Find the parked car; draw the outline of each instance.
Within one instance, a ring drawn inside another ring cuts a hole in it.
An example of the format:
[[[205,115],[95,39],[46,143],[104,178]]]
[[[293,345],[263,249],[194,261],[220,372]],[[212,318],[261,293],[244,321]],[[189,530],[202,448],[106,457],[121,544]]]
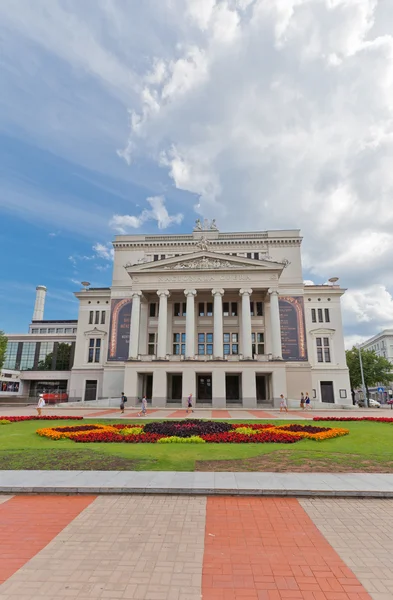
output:
[[[368,406],[371,408],[379,408],[381,407],[381,403],[371,398],[369,398],[368,402]],[[364,407],[365,405],[363,398],[358,401],[358,406],[360,407]]]
[[[68,402],[68,394],[64,392],[59,392],[61,393],[44,393],[43,396],[44,399],[46,404],[55,404],[59,402]]]

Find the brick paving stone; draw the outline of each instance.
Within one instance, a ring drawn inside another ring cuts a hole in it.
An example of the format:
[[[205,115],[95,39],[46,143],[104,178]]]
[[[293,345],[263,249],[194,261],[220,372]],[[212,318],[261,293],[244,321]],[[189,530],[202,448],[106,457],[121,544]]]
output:
[[[350,568],[374,600],[393,600],[393,572],[392,567],[393,545],[393,500],[385,499],[365,499],[361,500],[343,499],[321,499],[300,500],[301,504],[320,531],[342,559]]]
[[[264,498],[209,497],[207,501],[205,547],[202,584],[203,600],[281,600],[286,599],[323,600],[369,600],[370,596],[348,567],[322,535],[296,499]]]
[[[32,599],[34,594],[41,600],[58,600],[75,598],[79,600],[111,598],[116,599],[165,600],[200,600],[206,503],[205,497],[148,496],[114,496],[101,496],[91,504],[50,543],[0,587],[0,600]]]
[[[38,553],[69,523],[94,500],[94,496],[43,496],[16,496],[0,505],[0,584],[7,580],[34,556]],[[39,572],[34,575],[39,576]]]

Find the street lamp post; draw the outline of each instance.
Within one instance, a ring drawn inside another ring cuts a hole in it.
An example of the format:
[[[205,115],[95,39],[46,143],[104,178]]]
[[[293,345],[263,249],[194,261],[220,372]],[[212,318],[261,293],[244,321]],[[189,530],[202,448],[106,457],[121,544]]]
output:
[[[367,396],[365,383],[364,376],[363,366],[361,352],[360,344],[358,347],[359,355],[360,369],[361,373],[362,385],[364,397],[364,401],[365,407],[368,407],[368,400]]]

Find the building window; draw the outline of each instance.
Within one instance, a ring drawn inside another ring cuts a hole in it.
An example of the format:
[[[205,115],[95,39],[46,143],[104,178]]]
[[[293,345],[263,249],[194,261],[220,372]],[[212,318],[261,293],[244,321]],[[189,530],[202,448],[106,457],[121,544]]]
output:
[[[64,328],[58,328],[57,327],[56,332],[58,335],[59,333],[62,334],[64,333]]]
[[[185,317],[186,315],[186,304],[185,302],[183,303],[174,303],[174,316],[177,317]]]
[[[252,317],[255,316],[262,317],[263,315],[263,302],[257,302],[251,301],[250,304],[250,314]]]
[[[100,320],[100,311],[95,311],[95,323],[96,325],[99,324]]]
[[[213,333],[199,333],[198,336],[198,355],[213,355]]]
[[[101,340],[102,339],[96,338],[92,338],[89,341],[88,363],[98,363],[100,362]]]
[[[318,322],[323,322],[323,311],[320,307],[318,310]]]
[[[41,342],[39,351],[38,364],[38,370],[52,370],[54,344],[55,342]]]
[[[208,317],[212,317],[213,315],[213,303],[211,302],[207,302],[206,307],[206,316]]]
[[[232,302],[231,305],[231,316],[238,316],[238,303],[236,302]]]
[[[224,344],[223,345],[224,355],[238,355],[239,353],[238,338],[238,333],[224,333],[223,336],[223,340]]]
[[[151,356],[156,354],[156,334],[154,333],[149,333],[148,336],[148,355],[150,355]]]
[[[6,349],[5,358],[3,368],[12,370],[19,369],[19,365],[16,364],[18,351],[19,342],[8,342]]]
[[[311,314],[312,322],[315,323],[317,322],[316,313],[316,309],[312,308],[314,309],[311,309]]]
[[[153,261],[158,261],[159,259],[159,255],[154,255],[153,257]]]
[[[164,253],[164,255],[160,255],[160,259],[163,260],[167,257],[166,256]]]
[[[264,355],[265,354],[264,341],[264,333],[260,332],[256,332],[258,333],[252,333],[252,354]]]
[[[89,324],[93,324],[94,316],[94,311],[90,311],[89,314]]]
[[[65,334],[72,334],[73,331],[72,328],[65,328]]]
[[[325,322],[328,323],[330,322],[330,312],[328,308],[325,308],[324,310],[325,318]]]
[[[101,311],[101,324],[105,324],[106,318],[106,311],[102,310],[104,311]]]
[[[20,370],[32,370],[34,366],[35,353],[36,349],[36,342],[24,342],[23,345],[21,357]]]
[[[32,335],[33,334],[37,334],[39,333],[39,329],[35,328],[31,330]]]
[[[330,347],[329,338],[325,337],[323,338],[316,338],[317,354],[317,359],[319,363],[329,363],[331,362]]]
[[[39,331],[40,334],[45,334],[47,333],[47,329],[45,328],[41,328]]]
[[[250,253],[246,253],[246,257],[250,259],[252,258],[252,253],[248,252]]]
[[[229,315],[229,302],[223,302],[223,315],[224,317],[228,317]]]
[[[76,334],[77,332],[77,328],[73,328],[73,333]],[[53,332],[51,331],[50,333],[54,333],[54,330]]]
[[[186,334],[184,333],[174,333],[173,336],[173,354],[176,355],[185,355],[186,341]]]
[[[205,315],[205,304],[203,303],[198,303],[198,313],[199,317],[204,317]]]
[[[157,307],[157,303],[150,303],[149,306],[149,313],[150,317],[157,317],[158,313]]]
[[[54,334],[56,332],[55,328],[48,328],[48,334]],[[73,333],[76,333],[76,329],[75,330],[74,328]]]
[[[340,388],[339,393],[341,399],[346,399],[347,397],[347,390],[345,389],[341,389]]]

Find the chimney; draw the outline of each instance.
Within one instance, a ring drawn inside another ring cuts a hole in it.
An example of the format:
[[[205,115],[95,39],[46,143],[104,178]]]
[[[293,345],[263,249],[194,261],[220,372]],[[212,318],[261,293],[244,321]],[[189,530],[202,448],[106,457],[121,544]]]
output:
[[[36,297],[33,316],[33,321],[38,321],[43,320],[44,316],[44,312],[45,300],[47,289],[45,286],[40,285],[36,287]]]

